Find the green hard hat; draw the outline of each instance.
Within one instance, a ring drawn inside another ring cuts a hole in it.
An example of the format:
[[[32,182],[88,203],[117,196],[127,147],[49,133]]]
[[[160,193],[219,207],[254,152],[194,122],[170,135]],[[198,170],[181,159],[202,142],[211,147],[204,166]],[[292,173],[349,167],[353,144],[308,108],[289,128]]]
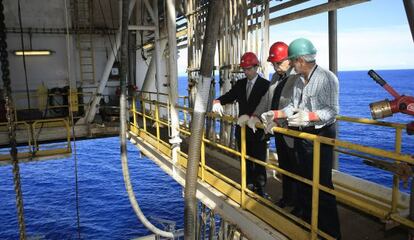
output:
[[[303,38],[298,38],[291,42],[288,48],[288,58],[291,59],[297,58],[297,57],[305,55],[316,54],[317,51],[312,42],[307,39]]]

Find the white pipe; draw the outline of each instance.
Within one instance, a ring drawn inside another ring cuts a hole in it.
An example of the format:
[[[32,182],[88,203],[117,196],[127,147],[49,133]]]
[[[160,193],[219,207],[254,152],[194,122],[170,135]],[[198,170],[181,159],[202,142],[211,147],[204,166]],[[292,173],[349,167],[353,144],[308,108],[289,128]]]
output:
[[[177,57],[176,18],[175,4],[173,0],[167,0],[167,19],[168,17],[167,25],[168,33],[169,55],[169,101],[170,105],[171,125],[171,137],[169,141],[172,145],[172,158],[173,162],[177,162],[178,158],[179,144],[181,143],[181,139],[179,136],[179,119],[177,110],[175,106],[178,100],[178,89],[177,76],[178,72],[177,67]]]

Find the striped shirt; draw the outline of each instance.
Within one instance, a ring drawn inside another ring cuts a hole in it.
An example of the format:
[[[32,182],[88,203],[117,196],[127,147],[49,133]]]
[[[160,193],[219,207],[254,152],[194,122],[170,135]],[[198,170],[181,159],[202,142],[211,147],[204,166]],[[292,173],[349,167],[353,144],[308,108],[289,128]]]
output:
[[[316,64],[311,72],[309,81],[305,86],[305,81],[303,77],[299,78],[295,83],[293,95],[289,105],[283,109],[287,117],[293,116],[295,107],[309,112],[315,112],[321,120],[316,122],[311,122],[306,126],[315,126],[316,129],[322,128],[326,125],[330,125],[336,121],[336,116],[339,112],[339,86],[337,77],[330,71],[324,69],[317,65]]]

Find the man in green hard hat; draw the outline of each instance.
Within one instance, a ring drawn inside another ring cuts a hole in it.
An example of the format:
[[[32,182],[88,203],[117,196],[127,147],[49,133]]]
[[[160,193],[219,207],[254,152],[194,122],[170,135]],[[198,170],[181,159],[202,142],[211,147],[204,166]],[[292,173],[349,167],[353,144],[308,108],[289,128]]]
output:
[[[293,95],[288,106],[282,109],[265,112],[261,116],[263,122],[267,125],[280,118],[287,118],[288,124],[291,129],[326,137],[332,138],[336,138],[336,117],[339,111],[339,86],[337,77],[330,71],[318,66],[315,59],[317,51],[312,42],[304,38],[299,38],[290,43],[288,50],[288,57],[294,70],[302,77],[295,82]],[[341,239],[340,227],[335,196],[320,190],[319,195],[319,201],[318,228],[324,232],[337,239]],[[299,138],[295,138],[294,147],[299,164],[298,172],[303,177],[312,180],[313,176],[313,141]],[[326,187],[333,189],[332,178],[332,166],[334,158],[333,147],[329,145],[321,144],[320,151],[320,184]],[[300,200],[300,208],[294,210],[296,215],[302,217],[305,221],[310,222],[311,218],[312,202],[312,187],[306,184],[299,184]]]

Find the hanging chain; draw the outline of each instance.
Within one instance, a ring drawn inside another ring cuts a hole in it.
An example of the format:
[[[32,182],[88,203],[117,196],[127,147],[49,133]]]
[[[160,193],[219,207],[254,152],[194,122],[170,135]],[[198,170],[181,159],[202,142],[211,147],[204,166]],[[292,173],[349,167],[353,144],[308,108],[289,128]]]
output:
[[[5,26],[5,17],[3,12],[4,8],[2,0],[0,0],[0,56],[2,75],[3,85],[5,93],[4,96],[6,103],[6,115],[8,123],[7,125],[8,127],[10,146],[11,148],[10,153],[12,160],[13,169],[14,185],[15,190],[16,194],[16,204],[18,215],[19,229],[20,239],[22,240],[26,239],[26,235],[24,218],[23,207],[23,201],[21,187],[19,166],[17,156],[17,148],[16,135],[15,131],[16,127],[14,119],[13,98],[12,100],[10,75],[8,58],[6,37]]]

